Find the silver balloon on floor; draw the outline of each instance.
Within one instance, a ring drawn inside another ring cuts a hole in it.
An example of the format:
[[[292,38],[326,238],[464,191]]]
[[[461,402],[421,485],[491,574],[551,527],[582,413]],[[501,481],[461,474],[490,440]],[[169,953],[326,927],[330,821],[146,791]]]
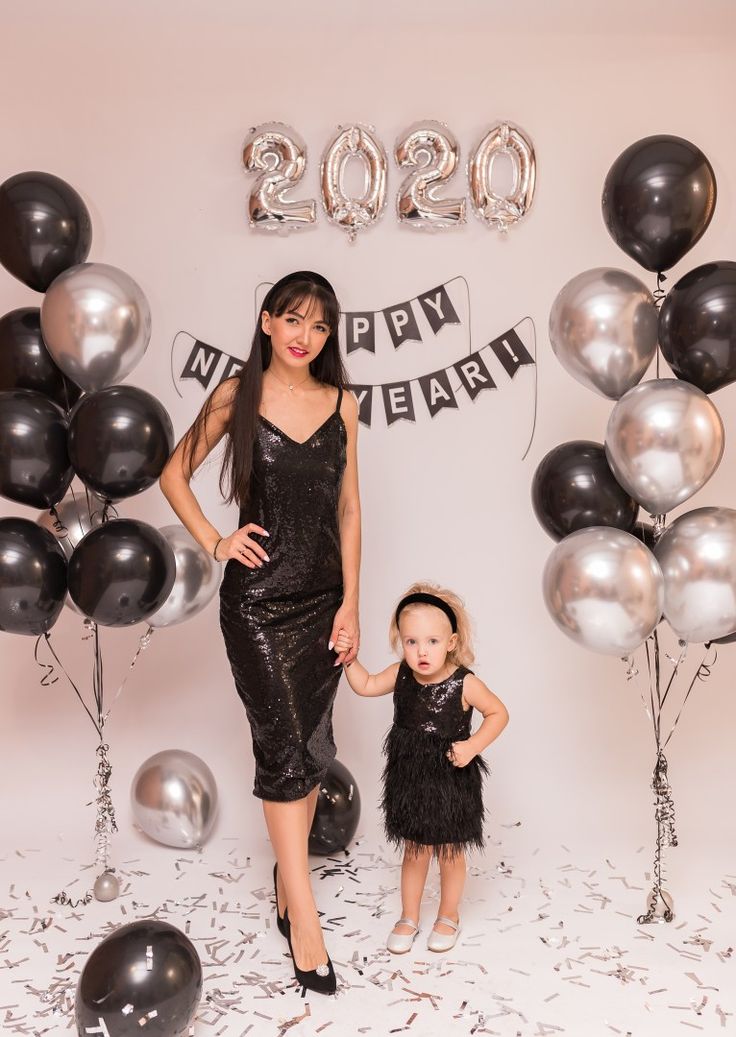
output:
[[[222,574],[222,566],[210,556],[181,524],[172,524],[159,528],[174,552],[176,564],[176,573],[174,585],[167,599],[160,609],[146,620],[154,628],[166,627],[183,622],[202,610],[216,594]]]
[[[183,750],[170,749],[154,754],[139,767],[131,785],[131,806],[136,821],[145,834],[161,844],[178,848],[192,848],[202,845],[210,834],[216,817],[218,794],[215,778],[207,764],[194,754]]]
[[[616,528],[599,526],[579,530],[567,536],[555,547],[546,564],[543,577],[543,596],[549,612],[557,626],[573,641],[593,651],[624,657],[639,646],[652,632],[663,614],[664,590],[661,569],[652,552],[633,536]]]
[[[663,572],[665,591],[664,615],[679,638],[689,642],[705,642],[730,634],[736,630],[736,510],[720,507],[705,507],[688,512],[677,518],[661,537],[655,548],[655,553]]]
[[[716,470],[723,454],[724,428],[718,411],[708,396],[693,385],[674,379],[658,379],[648,381],[629,390],[614,407],[609,419],[605,440],[606,453],[617,482],[652,515],[662,515],[684,502],[706,483]]]
[[[618,399],[641,380],[656,352],[658,316],[652,295],[643,283],[626,271],[608,268],[596,268],[579,274],[565,285],[556,298],[550,314],[549,333],[553,350],[565,369],[580,383],[609,399]]]

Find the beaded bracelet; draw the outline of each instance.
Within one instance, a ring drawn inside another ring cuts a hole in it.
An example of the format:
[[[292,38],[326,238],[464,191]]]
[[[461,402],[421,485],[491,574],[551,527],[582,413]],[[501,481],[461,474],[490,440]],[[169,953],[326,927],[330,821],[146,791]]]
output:
[[[213,557],[217,562],[216,552],[219,545],[222,541],[225,538],[221,537],[220,537],[215,544],[213,549],[212,552]]]

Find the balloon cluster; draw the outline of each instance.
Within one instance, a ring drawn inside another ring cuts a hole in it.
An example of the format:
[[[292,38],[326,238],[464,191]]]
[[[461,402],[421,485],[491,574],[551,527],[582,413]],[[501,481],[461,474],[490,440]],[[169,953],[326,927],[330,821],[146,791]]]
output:
[[[0,493],[12,501],[47,511],[35,523],[22,518],[0,519],[0,630],[37,636],[47,632],[55,622],[68,592],[70,605],[98,624],[122,627],[148,618],[152,626],[166,626],[190,617],[208,602],[216,590],[220,570],[180,525],[158,530],[137,519],[108,519],[114,503],[143,491],[156,482],[173,447],[173,427],[164,406],[151,394],[134,386],[113,384],[126,376],[145,353],[151,334],[150,307],[140,287],[126,272],[106,264],[85,262],[91,243],[91,220],[79,193],[59,178],[41,171],[16,174],[0,186],[0,262],[18,279],[44,296],[41,308],[19,308],[0,318]],[[81,495],[71,487],[75,473],[86,487]]]
[[[20,517],[0,518],[0,630],[43,638],[56,663],[62,665],[48,638],[66,600],[82,615],[94,648],[91,706],[74,683],[69,680],[97,733],[99,764],[95,779],[97,863],[102,869],[93,892],[102,901],[117,895],[117,880],[108,867],[109,836],[117,830],[109,785],[110,771],[103,729],[110,709],[105,708],[98,626],[124,627],[147,619],[151,628],[181,622],[204,607],[218,588],[220,568],[180,525],[156,528],[139,520],[118,517],[114,504],[145,490],[156,482],[173,448],[173,428],[166,410],[152,394],[134,386],[113,384],[126,377],[146,352],[151,332],[150,308],[141,288],[127,273],[110,265],[85,262],[91,243],[91,219],[82,198],[67,183],[48,173],[27,171],[0,184],[0,262],[28,287],[45,294],[40,308],[19,308],[0,318],[0,494],[17,503],[44,510],[35,522]],[[130,669],[151,636],[144,634]],[[71,485],[75,474],[85,486],[81,493]],[[58,902],[69,902],[64,892]]]
[[[546,606],[559,628],[574,641],[594,651],[626,657],[654,632],[663,615],[681,641],[709,642],[736,632],[736,511],[726,508],[700,508],[680,516],[665,531],[666,513],[692,497],[714,473],[723,455],[724,431],[720,415],[708,394],[736,379],[736,262],[711,262],[688,273],[664,296],[664,271],[680,260],[708,228],[716,202],[716,181],[710,162],[695,145],[678,137],[658,135],[631,144],[614,163],[605,180],[602,201],[604,221],[617,244],[647,270],[658,273],[655,293],[626,271],[606,268],[588,270],[569,280],[556,297],[550,314],[550,339],[557,358],[580,383],[615,402],[602,444],[574,440],[554,448],[540,463],[533,478],[532,499],[537,518],[550,535],[559,541],[545,567],[543,589]],[[656,378],[640,383],[656,354],[658,341],[677,378]],[[640,505],[652,516],[652,524],[637,519]]]

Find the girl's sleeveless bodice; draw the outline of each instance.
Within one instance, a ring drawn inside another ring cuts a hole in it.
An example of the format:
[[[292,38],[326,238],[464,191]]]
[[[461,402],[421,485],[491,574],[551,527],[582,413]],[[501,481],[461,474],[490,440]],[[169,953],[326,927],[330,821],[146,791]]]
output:
[[[461,665],[444,681],[433,684],[423,684],[417,681],[408,665],[402,660],[397,677],[394,694],[394,724],[405,729],[438,735],[454,741],[468,738],[470,734],[472,709],[463,709],[462,702],[463,681],[466,675],[473,672]]]

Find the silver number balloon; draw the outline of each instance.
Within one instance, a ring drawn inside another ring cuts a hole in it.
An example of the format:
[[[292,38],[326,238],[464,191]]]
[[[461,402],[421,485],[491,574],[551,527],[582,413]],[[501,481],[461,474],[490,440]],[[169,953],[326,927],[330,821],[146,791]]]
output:
[[[553,350],[565,369],[582,384],[609,399],[618,399],[641,380],[656,352],[658,316],[652,295],[643,283],[627,272],[618,269],[596,268],[577,275],[564,286],[554,301],[549,319],[549,333]]]
[[[45,295],[41,310],[41,324],[44,341],[53,359],[65,374],[84,389],[91,392],[122,381],[144,355],[151,335],[150,309],[145,296],[138,284],[124,271],[106,264],[88,263],[67,269],[54,280]]]
[[[677,518],[661,537],[655,547],[655,553],[663,572],[665,589],[665,616],[679,638],[687,641],[703,642],[727,635],[736,630],[736,510],[718,507],[705,507],[688,512]]]
[[[518,126],[505,122],[495,126],[485,134],[477,146],[469,162],[468,171],[471,198],[475,212],[488,226],[503,231],[520,220],[529,210],[533,201],[536,173],[536,160],[533,146]],[[502,195],[493,190],[493,162],[500,155],[508,156],[513,163],[514,177],[513,186],[507,194]]]
[[[316,202],[312,199],[302,201],[286,197],[287,192],[297,185],[302,178],[306,168],[306,144],[292,127],[276,122],[263,124],[251,130],[243,145],[243,164],[246,172],[258,174],[249,197],[248,209],[250,226],[257,229],[284,231],[298,230],[314,225],[316,220]]]
[[[375,223],[382,211],[386,201],[387,157],[384,147],[370,128],[359,124],[353,124],[340,129],[326,150],[322,160],[320,174],[323,205],[329,218],[348,233],[350,240],[354,240],[358,231]],[[358,198],[349,198],[343,184],[346,165],[351,158],[360,158],[364,164],[365,172],[363,194]]]
[[[664,597],[662,571],[652,552],[633,536],[618,529],[597,526],[579,530],[565,537],[553,550],[545,566],[543,578],[543,593],[546,606],[555,623],[567,636],[580,645],[598,653],[624,657],[639,646],[652,632],[662,616]]]
[[[685,501],[704,485],[717,468],[723,454],[724,432],[720,415],[709,397],[693,385],[674,379],[654,379],[632,388],[614,406],[609,419],[605,440],[606,455],[618,482],[652,515],[664,514]]]
[[[400,167],[416,167],[402,183],[397,196],[397,213],[400,224],[421,229],[441,229],[459,226],[465,222],[465,198],[438,198],[436,192],[446,184],[456,172],[459,161],[459,147],[454,134],[440,122],[428,120],[414,124],[397,139],[394,151],[395,160]]]
[[[135,819],[143,831],[154,840],[165,845],[180,848],[190,848],[202,845],[208,836],[214,823],[217,807],[217,786],[211,770],[200,758],[189,752],[171,749],[157,753],[144,762],[137,771],[131,787],[131,805]]]
[[[199,545],[185,528],[177,523],[159,528],[174,552],[176,567],[175,581],[168,598],[158,611],[146,619],[150,627],[161,628],[184,622],[202,610],[214,596],[218,589],[221,577],[221,566]]]

